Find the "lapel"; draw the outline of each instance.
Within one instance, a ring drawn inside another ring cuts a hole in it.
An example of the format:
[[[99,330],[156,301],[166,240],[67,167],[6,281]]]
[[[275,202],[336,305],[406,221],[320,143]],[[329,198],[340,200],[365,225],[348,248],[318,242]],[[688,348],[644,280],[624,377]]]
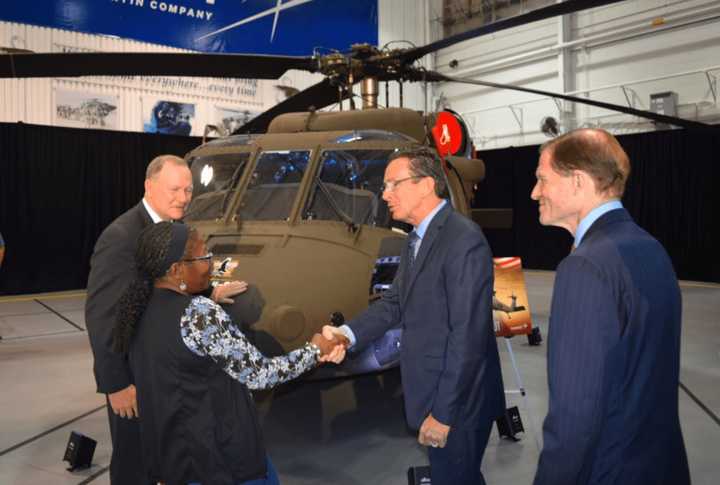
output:
[[[614,223],[618,222],[633,221],[626,209],[622,208],[612,210],[604,214],[594,222],[586,232],[580,245],[581,247],[588,241],[592,239],[593,234],[603,232],[606,227]]]
[[[418,275],[422,269],[428,256],[437,240],[441,230],[453,209],[448,201],[445,206],[438,212],[432,220],[422,240],[419,251],[416,257],[412,268],[407,268],[407,258],[408,244],[405,245],[402,261],[404,262],[406,275],[405,277],[406,283],[404,287],[402,304],[404,303],[411,290]]]

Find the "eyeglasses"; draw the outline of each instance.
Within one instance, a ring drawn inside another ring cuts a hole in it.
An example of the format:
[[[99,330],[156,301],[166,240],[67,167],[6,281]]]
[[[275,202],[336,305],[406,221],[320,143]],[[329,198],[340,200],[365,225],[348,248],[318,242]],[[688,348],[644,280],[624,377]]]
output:
[[[424,178],[424,176],[411,176],[405,178],[393,181],[394,180],[389,180],[384,182],[380,187],[382,192],[388,191],[390,192],[394,191],[397,186],[401,183],[405,181],[413,179]]]
[[[205,255],[201,256],[192,258],[182,259],[181,262],[189,262],[187,263],[198,261],[210,261],[213,256],[213,252],[209,252]]]

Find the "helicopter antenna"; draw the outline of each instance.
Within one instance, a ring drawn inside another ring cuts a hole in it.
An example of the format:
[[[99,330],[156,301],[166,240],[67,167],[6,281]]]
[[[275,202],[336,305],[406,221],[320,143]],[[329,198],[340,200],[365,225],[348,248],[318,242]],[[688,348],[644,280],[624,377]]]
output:
[[[305,133],[310,131],[310,124],[316,116],[317,109],[314,106],[310,106],[308,110],[308,115],[305,121],[304,129]]]

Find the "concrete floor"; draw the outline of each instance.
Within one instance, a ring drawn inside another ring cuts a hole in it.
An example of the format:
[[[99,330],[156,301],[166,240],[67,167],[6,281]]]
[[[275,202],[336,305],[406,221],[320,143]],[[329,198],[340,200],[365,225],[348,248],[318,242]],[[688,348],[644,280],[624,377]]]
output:
[[[83,320],[84,293],[70,293],[0,298],[0,422],[0,485],[86,484],[107,485],[110,443],[103,397],[95,393],[90,350]],[[269,451],[284,485],[347,484],[405,485],[407,467],[426,464],[426,454],[405,427],[398,371],[392,370],[384,373],[341,380],[291,383],[274,393],[257,396]],[[684,314],[680,402],[681,421],[694,485],[717,485],[720,467],[720,285],[682,283]],[[508,394],[508,404],[519,406],[526,431],[518,443],[501,438],[493,431],[482,467],[489,484],[531,484],[538,456],[540,426],[547,409],[545,346],[529,347],[525,338],[510,339],[527,394],[524,400],[519,394]],[[526,271],[526,279],[534,324],[540,326],[545,336],[554,273]],[[72,429],[98,440],[92,468],[70,474],[61,458]],[[504,338],[499,342],[506,388],[518,389]]]

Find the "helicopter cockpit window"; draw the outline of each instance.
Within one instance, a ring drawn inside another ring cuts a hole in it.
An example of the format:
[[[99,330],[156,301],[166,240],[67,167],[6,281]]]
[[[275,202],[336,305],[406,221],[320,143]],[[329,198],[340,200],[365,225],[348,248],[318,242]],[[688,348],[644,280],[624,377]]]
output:
[[[185,218],[187,220],[199,220],[216,219],[223,214],[246,165],[250,157],[250,152],[226,154],[199,157],[190,161],[193,180],[193,197]]]
[[[335,139],[334,142],[339,144],[360,141],[375,141],[379,140],[386,141],[390,141],[417,142],[409,136],[403,134],[384,130],[379,130],[367,129],[365,130],[356,130],[350,133],[342,135]]]
[[[310,159],[310,151],[274,151],[261,153],[238,211],[238,219],[243,220],[286,220],[294,203],[298,188]]]
[[[332,150],[323,153],[320,172],[302,215],[305,220],[336,220],[355,225],[365,224],[389,228],[390,218],[386,202],[382,198],[382,187],[384,173],[391,150]]]

